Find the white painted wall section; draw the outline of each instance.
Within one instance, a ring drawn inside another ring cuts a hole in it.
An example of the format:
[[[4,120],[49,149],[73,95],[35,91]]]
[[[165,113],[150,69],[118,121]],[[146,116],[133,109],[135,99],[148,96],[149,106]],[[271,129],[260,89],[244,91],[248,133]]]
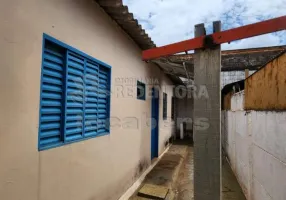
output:
[[[286,112],[276,112],[252,111],[248,112],[240,110],[234,111],[222,111],[222,145],[227,155],[233,170],[248,200],[286,200]]]
[[[234,111],[240,110],[244,110],[244,98],[245,94],[244,91],[242,91],[237,93],[236,93],[232,96],[231,101],[231,110]]]

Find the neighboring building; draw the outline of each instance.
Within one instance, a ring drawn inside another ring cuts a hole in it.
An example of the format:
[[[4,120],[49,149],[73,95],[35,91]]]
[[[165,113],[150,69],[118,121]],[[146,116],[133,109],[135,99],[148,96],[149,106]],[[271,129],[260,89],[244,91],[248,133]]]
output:
[[[245,110],[286,110],[286,50],[285,50],[274,58],[264,66],[261,69],[245,80]]]
[[[225,86],[222,92],[224,101],[223,104],[221,131],[223,152],[226,155],[245,195],[248,200],[270,200],[268,199],[282,200],[286,199],[286,183],[285,179],[286,173],[286,103],[286,51],[284,51],[265,64],[256,72],[244,80]]]
[[[113,19],[120,18],[131,14],[122,10],[121,16],[114,11],[127,9],[114,3],[122,1],[62,0],[36,1],[28,0],[6,1],[1,1],[0,14],[1,23],[0,42],[1,59],[0,66],[1,112],[0,119],[0,199],[7,200],[109,200],[118,199],[137,179],[150,164],[152,158],[161,155],[174,131],[174,123],[171,118],[172,87],[166,87],[174,84],[170,78],[163,73],[156,64],[142,62],[141,57],[141,50],[152,46],[152,42],[135,20],[123,26],[140,29],[138,38],[128,29],[122,29]],[[156,129],[151,132],[151,117],[157,117],[159,121],[158,135],[156,139]],[[159,100],[150,98],[151,87],[159,86]],[[101,5],[110,5],[110,8],[102,9]],[[163,112],[163,92],[165,109]]]
[[[286,110],[286,93],[283,91],[286,91],[286,66],[286,50],[284,50],[269,61],[265,64],[257,71],[245,79],[240,81],[231,83],[225,86],[222,90],[222,110],[231,110],[232,106],[231,101],[232,96],[237,92],[245,90],[244,102],[243,108],[246,110],[259,110],[263,111],[270,110]]]
[[[231,99],[234,93],[244,90],[245,80],[242,80],[240,81],[235,82],[225,85],[223,88],[221,92],[222,97],[221,98],[221,109],[224,110],[231,110]]]

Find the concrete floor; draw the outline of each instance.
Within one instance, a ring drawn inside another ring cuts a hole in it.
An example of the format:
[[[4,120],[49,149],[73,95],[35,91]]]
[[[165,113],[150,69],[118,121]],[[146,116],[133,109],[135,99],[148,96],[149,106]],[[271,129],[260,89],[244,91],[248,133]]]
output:
[[[223,159],[222,168],[222,194],[223,200],[246,200],[246,199],[239,184],[238,184],[237,180],[232,171],[228,163],[225,159]]]
[[[193,159],[193,147],[189,145],[188,148],[188,154],[184,160],[182,165],[179,171],[179,175],[177,180],[174,186],[174,189],[176,194],[175,199],[178,200],[190,200],[194,199],[194,190],[193,192],[194,184],[193,186],[194,179],[194,175],[193,170],[194,166]],[[227,160],[223,159],[222,166],[222,199],[225,200],[246,200],[246,199],[238,183],[236,178],[233,173],[229,165],[226,161]]]
[[[193,147],[189,145],[187,145],[187,154],[183,162],[178,174],[178,177],[174,185],[175,194],[176,194],[174,199],[179,200],[190,200],[194,199],[194,190],[193,192],[194,184],[194,171],[193,152]]]
[[[164,187],[169,188],[169,192],[167,197],[164,199],[169,200],[189,200],[194,199],[193,183],[194,181],[193,166],[194,168],[193,159],[193,148],[190,141],[184,141],[182,142],[177,142],[171,146],[169,150],[162,158],[159,162],[154,168],[146,177],[142,185],[147,184],[151,184],[160,187]],[[239,185],[228,164],[225,160],[223,160],[222,177],[222,192],[223,200],[246,200]],[[131,199],[136,200],[153,199],[151,198],[143,198],[137,196],[138,190]]]
[[[157,164],[145,178],[145,179],[142,185],[140,186],[138,191],[134,193],[134,195],[129,199],[132,200],[140,200],[153,199],[151,198],[146,198],[140,197],[140,193],[139,191],[145,184],[149,184],[154,185],[160,187],[164,187],[169,189],[168,196],[164,199],[169,200],[173,200],[175,195],[173,188],[174,183],[177,179],[181,166],[188,153],[188,145],[172,145],[169,150],[165,153],[161,159]],[[150,193],[154,193],[154,191],[150,191]],[[139,192],[139,197],[138,195]]]

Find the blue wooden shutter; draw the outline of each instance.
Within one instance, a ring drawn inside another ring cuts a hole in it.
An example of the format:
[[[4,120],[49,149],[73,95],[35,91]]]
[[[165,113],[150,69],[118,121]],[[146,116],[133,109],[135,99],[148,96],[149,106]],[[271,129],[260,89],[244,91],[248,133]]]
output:
[[[85,81],[86,85],[85,92],[86,97],[85,106],[85,137],[96,136],[98,132],[97,128],[98,118],[98,81],[99,83],[98,75],[98,71],[99,69],[97,64],[87,59],[86,64],[86,70]]]
[[[109,115],[109,104],[108,99],[110,94],[109,93],[109,74],[108,69],[104,68],[105,67],[100,66],[99,71],[99,89],[98,94],[99,92],[98,105],[98,133],[104,133],[109,131],[108,129],[109,125],[107,119],[109,118],[108,113]]]
[[[85,62],[84,58],[74,53],[67,51],[67,59],[66,82],[66,105],[65,128],[65,141],[68,142],[73,141],[79,139],[83,137],[84,115],[84,89],[85,85],[84,81],[84,77],[85,69],[84,71]]]
[[[65,51],[58,46],[50,43],[46,42],[44,47],[43,56],[42,70],[41,89],[41,100],[40,117],[39,140],[39,147],[42,148],[60,143],[62,140],[62,123],[64,111],[63,105],[64,93],[64,75],[65,55]]]

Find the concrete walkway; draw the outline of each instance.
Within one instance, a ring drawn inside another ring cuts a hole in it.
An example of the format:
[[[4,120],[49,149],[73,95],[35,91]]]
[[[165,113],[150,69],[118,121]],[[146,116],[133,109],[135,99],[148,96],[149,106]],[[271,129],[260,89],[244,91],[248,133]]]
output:
[[[150,185],[157,186],[157,188],[164,188],[168,189],[167,197],[163,199],[171,200],[174,199],[175,195],[173,188],[174,183],[175,183],[179,173],[180,168],[188,153],[188,146],[186,145],[179,145],[175,144],[177,145],[172,145],[169,150],[165,154],[158,163],[151,171],[146,177],[144,181],[137,192],[129,199],[134,200],[138,200],[155,199],[157,198],[150,198],[152,197],[147,198],[142,197],[142,195],[140,195],[140,188],[141,188],[146,185]],[[152,191],[149,191],[149,193],[156,193],[156,188],[152,188]]]
[[[178,200],[190,200],[194,199],[194,190],[193,192],[194,184],[193,186],[194,181],[193,166],[194,168],[193,159],[193,148],[192,146],[188,146],[188,154],[186,158],[183,162],[183,163],[179,172],[179,175],[174,188],[172,189],[176,190],[176,194],[175,199]],[[226,161],[227,160],[223,159],[222,166],[222,199],[225,200],[246,200],[246,199],[238,183],[236,178],[233,173],[229,165]]]
[[[153,169],[146,177],[143,183],[135,194],[129,199],[134,200],[158,199],[175,200],[189,200],[194,199],[194,195],[193,190],[194,186],[193,184],[194,180],[193,169],[193,148],[190,141],[182,141],[176,143],[171,146],[168,152],[167,152]],[[227,162],[223,160],[222,178],[223,182],[223,186],[222,190],[223,200],[245,200],[245,198],[238,183],[229,166]],[[167,189],[167,197],[163,198],[162,190],[164,193]],[[143,192],[143,186],[148,186],[152,186],[151,189],[145,189],[145,187]],[[154,195],[153,197],[147,195],[143,193],[148,191],[147,193]]]
[[[222,168],[222,190],[223,200],[246,200],[246,199],[239,184],[238,184],[237,180],[232,171],[228,163],[225,159],[223,159]]]

